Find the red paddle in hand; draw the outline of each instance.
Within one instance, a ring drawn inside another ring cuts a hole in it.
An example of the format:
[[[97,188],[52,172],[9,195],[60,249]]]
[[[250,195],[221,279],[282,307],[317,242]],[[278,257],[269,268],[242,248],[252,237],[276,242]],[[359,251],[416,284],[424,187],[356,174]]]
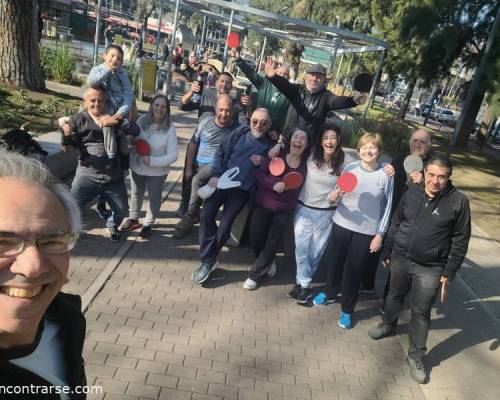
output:
[[[339,178],[337,182],[337,186],[339,187],[341,191],[346,193],[351,192],[356,188],[358,182],[357,178],[355,174],[348,172],[344,172]]]
[[[276,158],[272,159],[269,165],[269,169],[270,173],[274,176],[279,176],[283,174],[285,170],[285,163],[283,159],[278,157],[274,157]]]
[[[304,178],[299,172],[288,172],[283,178],[283,182],[285,185],[287,189],[297,189],[302,185]]]
[[[235,32],[231,32],[227,37],[227,46],[230,48],[237,48],[240,44],[240,40],[239,35]]]
[[[135,141],[135,147],[137,154],[139,154],[141,156],[146,156],[150,155],[150,147],[148,142],[144,139],[139,139]]]

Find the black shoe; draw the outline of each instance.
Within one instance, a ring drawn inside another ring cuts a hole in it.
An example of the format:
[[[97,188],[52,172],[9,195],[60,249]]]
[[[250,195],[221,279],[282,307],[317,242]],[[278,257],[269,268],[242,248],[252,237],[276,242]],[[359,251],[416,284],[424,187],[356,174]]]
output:
[[[109,214],[106,208],[106,204],[107,203],[98,201],[96,207],[96,211],[100,219],[106,220],[109,216]]]
[[[300,290],[301,291],[297,294],[296,301],[299,304],[305,304],[309,302],[309,301],[312,297],[312,292],[310,288],[305,288],[301,287]]]
[[[287,295],[287,297],[292,298],[290,299],[296,300],[299,293],[301,289],[301,287],[299,284],[295,284],[292,289]]]
[[[143,238],[147,238],[151,235],[152,229],[150,225],[144,225],[141,229],[139,233],[139,236]]]
[[[121,239],[121,235],[117,228],[115,227],[111,228],[107,228],[108,234],[110,235],[110,239],[115,242],[119,242]]]
[[[427,380],[428,376],[423,362],[421,359],[413,359],[409,357],[408,356],[407,360],[411,370],[411,375],[414,380],[418,383],[420,384],[424,384]]]
[[[368,333],[369,337],[375,340],[379,340],[379,339],[387,337],[392,336],[395,334],[395,328],[392,326],[387,324],[381,323],[379,325],[370,329],[369,329]]]

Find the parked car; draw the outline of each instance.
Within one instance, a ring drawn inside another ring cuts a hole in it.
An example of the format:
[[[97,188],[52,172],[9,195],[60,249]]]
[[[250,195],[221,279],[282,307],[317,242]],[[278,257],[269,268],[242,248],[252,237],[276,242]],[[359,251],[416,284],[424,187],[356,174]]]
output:
[[[437,111],[435,118],[437,121],[447,125],[454,125],[456,122],[456,118],[455,114],[452,110],[448,109],[441,109],[438,113]]]
[[[414,111],[415,115],[425,117],[429,114],[429,109],[430,111],[431,105],[428,103],[417,103],[413,111]]]

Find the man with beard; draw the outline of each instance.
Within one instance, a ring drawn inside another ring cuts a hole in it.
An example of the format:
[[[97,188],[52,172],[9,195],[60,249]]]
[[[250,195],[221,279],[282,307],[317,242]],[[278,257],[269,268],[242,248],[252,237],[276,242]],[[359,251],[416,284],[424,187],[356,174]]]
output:
[[[235,167],[239,167],[239,173],[232,179],[242,184],[238,187],[227,189],[218,189],[205,201],[200,218],[199,240],[200,248],[200,264],[191,275],[194,283],[200,284],[206,281],[213,270],[217,268],[218,263],[217,258],[221,249],[229,238],[232,225],[235,219],[248,200],[252,189],[256,183],[256,173],[258,168],[272,143],[266,134],[272,124],[268,111],[264,108],[260,108],[254,111],[250,119],[250,126],[246,125],[237,128],[220,146],[215,158],[212,176],[208,183],[212,188],[217,188],[218,178],[226,171]],[[218,226],[215,222],[220,206],[223,206],[222,218]]]

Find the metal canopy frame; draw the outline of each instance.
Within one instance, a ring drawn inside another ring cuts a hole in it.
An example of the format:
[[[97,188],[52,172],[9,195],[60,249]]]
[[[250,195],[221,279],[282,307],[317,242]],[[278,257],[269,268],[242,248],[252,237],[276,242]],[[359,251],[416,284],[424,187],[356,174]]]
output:
[[[165,3],[176,6],[174,19],[178,19],[178,9],[181,8],[221,21],[228,26],[228,33],[234,28],[253,30],[263,35],[286,41],[291,41],[313,49],[327,51],[331,58],[330,65],[334,67],[337,54],[376,52],[380,52],[379,62],[376,70],[374,82],[363,115],[365,116],[374,97],[376,84],[380,75],[384,59],[384,54],[390,47],[387,42],[367,35],[343,29],[339,27],[324,25],[279,14],[231,2],[220,0],[164,0]],[[255,22],[243,21],[234,17],[235,12],[260,17],[259,21]],[[231,17],[211,11],[210,6],[217,6],[224,10],[230,11]],[[171,57],[168,69],[166,90],[170,91]],[[178,27],[174,26],[172,44],[174,44],[175,32]],[[223,66],[226,60],[224,56]],[[261,56],[264,52],[265,44]]]

